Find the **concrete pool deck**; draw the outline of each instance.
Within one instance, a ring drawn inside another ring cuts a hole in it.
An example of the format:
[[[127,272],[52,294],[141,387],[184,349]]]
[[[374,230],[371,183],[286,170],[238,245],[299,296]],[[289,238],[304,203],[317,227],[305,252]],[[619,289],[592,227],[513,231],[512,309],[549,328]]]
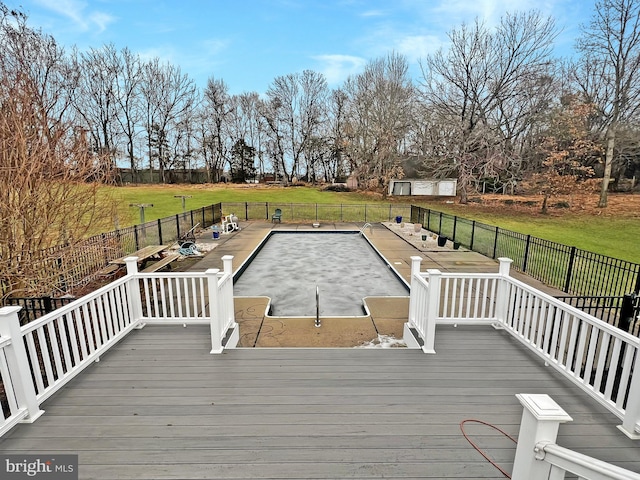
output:
[[[370,316],[342,318],[321,318],[322,327],[314,327],[315,318],[267,317],[268,298],[264,297],[235,297],[235,318],[240,326],[240,347],[357,347],[377,341],[380,336],[402,339],[403,325],[408,318],[408,297],[370,297],[366,301]],[[454,250],[449,241],[445,247],[439,247],[432,237],[422,242],[422,234],[430,235],[426,230],[416,233],[413,229],[413,224],[398,224],[384,222],[374,224],[364,230],[364,234],[406,282],[410,282],[411,256],[422,256],[421,270],[435,268],[448,272],[497,272],[499,263],[478,253],[463,249]],[[315,229],[312,224],[274,224],[264,221],[239,222],[240,231],[220,235],[220,239],[213,239],[211,230],[205,230],[196,241],[207,250],[206,256],[184,268],[190,271],[203,271],[210,268],[222,268],[222,255],[233,255],[233,265],[234,273],[238,269],[271,231],[285,230],[304,231],[350,231],[362,229],[363,223],[323,223]],[[559,292],[523,274],[512,272],[513,276],[547,293],[554,294]]]

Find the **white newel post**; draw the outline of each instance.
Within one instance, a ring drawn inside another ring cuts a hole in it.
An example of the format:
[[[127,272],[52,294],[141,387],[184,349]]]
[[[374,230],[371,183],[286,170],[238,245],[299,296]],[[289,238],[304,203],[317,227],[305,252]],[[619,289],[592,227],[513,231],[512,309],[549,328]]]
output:
[[[232,287],[225,293],[227,293],[226,297],[222,300],[225,302],[226,306],[225,310],[231,318],[229,319],[231,329],[236,327],[233,294],[233,289]],[[233,274],[233,266],[232,262],[234,257],[233,255],[225,255],[221,257],[223,264],[223,270],[225,274],[229,274],[232,278]],[[231,279],[231,285],[233,285],[233,281]],[[225,322],[228,319],[224,319]]]
[[[417,281],[416,277],[420,272],[420,268],[422,257],[416,256],[411,256],[411,271],[410,294],[409,315],[408,319],[410,326],[416,327],[416,305],[418,293]]]
[[[510,266],[513,261],[511,258],[499,257],[499,273],[500,277],[496,294],[496,317],[499,323],[505,324],[509,305],[509,297],[508,293],[509,289],[509,285],[507,279],[510,275]]]
[[[33,383],[29,364],[19,320],[18,313],[22,307],[18,306],[9,306],[0,308],[0,337],[7,337],[11,339],[11,344],[4,349],[10,375],[10,381],[15,393],[17,402],[20,408],[25,408],[27,412],[27,417],[22,421],[32,423],[44,413],[40,408]],[[6,388],[9,384],[5,383]]]
[[[142,316],[142,304],[138,280],[136,277],[138,273],[138,269],[137,265],[138,257],[133,256],[124,258],[126,266],[127,275],[129,279],[127,283],[128,296],[130,300],[129,302],[130,314],[133,323],[139,323]],[[144,325],[140,324],[141,329]]]
[[[640,440],[640,433],[637,429],[640,424],[640,349],[636,353],[628,398],[622,425],[617,427],[630,438],[634,440]]]
[[[549,396],[545,394],[517,394],[516,396],[522,405],[523,409],[512,475],[512,480],[548,480],[551,464],[540,460],[545,456],[537,451],[536,445],[541,442],[555,444],[560,423],[572,421],[571,417]]]
[[[209,305],[211,339],[212,348],[210,352],[212,354],[217,354],[222,353],[223,349],[222,345],[221,322],[219,305],[218,278],[219,269],[208,269],[204,272],[207,278],[207,282]]]
[[[234,257],[233,255],[225,255],[221,257],[223,264],[223,271],[226,273],[232,274],[233,270],[232,261]]]
[[[435,354],[435,337],[436,323],[439,311],[441,291],[441,271],[437,269],[427,269],[429,288],[428,293],[428,305],[426,313],[425,335],[423,349],[422,347],[424,353],[431,353]]]

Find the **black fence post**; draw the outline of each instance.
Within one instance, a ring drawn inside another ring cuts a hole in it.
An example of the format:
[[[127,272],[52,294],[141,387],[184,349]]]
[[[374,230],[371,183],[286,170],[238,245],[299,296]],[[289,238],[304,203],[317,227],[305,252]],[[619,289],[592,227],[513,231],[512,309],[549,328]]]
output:
[[[530,245],[531,235],[527,235],[525,249],[523,261],[522,272],[525,274],[528,261],[529,251]]]
[[[430,224],[430,216],[431,210],[429,209],[427,209],[427,230],[431,231]]]
[[[249,219],[248,206],[248,202],[245,202],[245,220],[248,221]]]
[[[469,249],[473,251],[474,240],[475,230],[476,221],[474,219],[472,222],[471,236]]]
[[[163,242],[162,233],[161,219],[159,219],[157,221],[157,225],[159,242],[160,246]]]
[[[390,202],[389,207],[389,211],[388,220],[390,223],[392,219],[391,214],[392,216],[392,205]]]
[[[266,220],[269,220],[269,203],[267,202],[265,202],[266,212]]]
[[[493,254],[492,258],[495,259],[497,254],[497,250],[499,231],[499,227],[496,226],[495,229],[494,246],[493,250]]]
[[[134,233],[135,249],[136,251],[140,249],[139,242],[138,226],[136,225],[134,225]]]
[[[441,212],[439,212],[439,222],[438,231],[438,235],[441,235],[442,233],[442,221],[443,213]]]
[[[110,261],[109,260],[107,245],[107,236],[105,233],[101,233],[101,241],[104,259],[104,263],[106,264]]]
[[[569,290],[572,276],[572,272],[574,264],[576,252],[576,248],[574,245],[571,249],[570,257],[568,266],[565,278],[565,283],[563,291],[568,294]]]
[[[50,296],[47,296],[42,298],[43,301],[44,313],[47,314],[53,311],[54,309],[52,304],[52,300]]]
[[[191,223],[191,227],[192,229],[195,225],[194,219],[193,210],[190,211]],[[204,228],[204,224],[202,227]],[[161,241],[160,243],[162,243]]]
[[[203,228],[208,226],[207,224],[206,226],[205,208],[206,207],[202,207],[201,211],[202,215],[202,222]],[[212,206],[212,210],[213,212],[213,208]]]
[[[457,219],[457,216],[454,216],[454,220],[452,236],[452,241],[455,242],[456,238]]]
[[[367,221],[367,204],[365,204],[364,219],[365,224]]]
[[[623,297],[620,313],[620,317],[618,325],[620,329],[630,333],[630,329],[632,322],[634,319],[635,310],[634,307],[634,300],[635,294],[625,294]]]

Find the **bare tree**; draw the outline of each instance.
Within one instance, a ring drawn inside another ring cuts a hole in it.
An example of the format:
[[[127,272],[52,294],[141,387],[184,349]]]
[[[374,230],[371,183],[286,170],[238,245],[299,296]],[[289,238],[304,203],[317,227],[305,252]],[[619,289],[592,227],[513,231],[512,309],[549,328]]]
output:
[[[478,20],[471,26],[465,24],[449,33],[451,44],[447,51],[442,49],[426,58],[422,63],[424,81],[422,93],[428,105],[438,111],[438,118],[447,122],[447,127],[456,139],[448,154],[456,165],[461,202],[466,203],[469,187],[479,175],[488,175],[495,178],[512,167],[511,162],[518,157],[523,137],[549,101],[552,90],[552,74],[551,47],[556,34],[554,22],[550,17],[545,18],[535,11],[504,16],[494,32]]]
[[[578,48],[582,55],[578,65],[576,81],[589,101],[597,105],[601,113],[606,145],[604,169],[599,203],[599,207],[607,207],[607,197],[618,133],[624,121],[634,117],[640,107],[640,3],[636,0],[599,0],[595,6],[595,12],[588,27],[584,27],[581,37],[578,42]]]
[[[202,149],[210,183],[220,181],[220,174],[229,160],[230,145],[225,132],[228,124],[228,117],[231,111],[230,98],[227,85],[223,80],[210,77],[204,92],[204,101],[202,107]]]
[[[125,47],[119,54],[119,66],[116,70],[116,100],[118,108],[116,116],[125,144],[125,153],[128,160],[134,182],[138,181],[138,161],[135,148],[142,116],[140,105],[140,89],[142,78],[142,71],[139,57]]]
[[[91,146],[95,151],[105,155],[111,164],[115,165],[116,149],[120,130],[117,119],[117,80],[120,67],[117,52],[113,44],[97,49],[90,48],[87,52],[77,55],[77,69],[81,73],[79,87],[75,93],[74,104],[78,114],[84,119],[84,126],[91,137]]]
[[[98,228],[111,220],[110,204],[106,196],[98,195],[99,182],[109,178],[102,157],[89,149],[85,131],[76,124],[70,104],[65,75],[71,71],[63,52],[52,38],[28,27],[25,16],[0,4],[0,81],[0,224],[0,288],[2,296],[50,292],[53,286],[43,278],[34,257],[42,261],[43,250],[63,242],[73,242],[82,238],[90,228]]]
[[[348,98],[345,129],[348,155],[351,162],[351,170],[357,173],[360,181],[371,187],[385,189],[392,176],[402,175],[398,165],[400,149],[412,123],[411,114],[415,91],[408,75],[408,64],[406,58],[394,52],[386,57],[379,58],[368,63],[362,73],[348,79],[343,89]]]
[[[294,176],[298,176],[302,174],[301,164],[304,160],[305,151],[311,139],[318,133],[326,115],[326,101],[328,90],[326,79],[322,74],[305,69],[301,74],[291,74],[275,78],[267,91],[270,107],[264,111],[266,120],[273,143],[279,146],[284,154],[281,159],[283,173],[290,179]],[[289,173],[285,163],[287,159],[290,167]],[[305,174],[309,175],[308,168]]]
[[[153,160],[157,160],[160,177],[160,181],[164,184],[167,180],[166,173],[171,157],[169,147],[169,136],[173,133],[171,129],[179,126],[183,116],[191,114],[196,102],[196,87],[193,81],[177,67],[170,64],[161,64],[157,58],[143,65],[143,78],[141,84],[141,90],[145,113],[145,131],[146,129],[150,172],[150,177],[153,178]]]

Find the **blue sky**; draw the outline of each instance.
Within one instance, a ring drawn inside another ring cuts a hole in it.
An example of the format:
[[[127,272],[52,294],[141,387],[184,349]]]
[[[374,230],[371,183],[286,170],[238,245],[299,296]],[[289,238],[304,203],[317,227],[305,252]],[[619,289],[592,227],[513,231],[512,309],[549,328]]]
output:
[[[21,7],[29,15],[29,24],[53,36],[62,45],[68,47],[75,45],[82,50],[112,43],[118,48],[126,47],[146,58],[158,57],[177,65],[203,88],[210,76],[223,79],[233,94],[249,91],[264,93],[275,77],[308,69],[324,73],[331,87],[337,87],[351,74],[358,73],[368,61],[385,55],[393,50],[406,56],[410,63],[412,76],[419,77],[418,59],[446,44],[448,31],[479,16],[490,25],[495,24],[504,13],[534,8],[554,17],[561,32],[556,44],[558,54],[571,55],[580,24],[588,22],[594,8],[592,0],[241,0],[2,0],[9,7]]]

